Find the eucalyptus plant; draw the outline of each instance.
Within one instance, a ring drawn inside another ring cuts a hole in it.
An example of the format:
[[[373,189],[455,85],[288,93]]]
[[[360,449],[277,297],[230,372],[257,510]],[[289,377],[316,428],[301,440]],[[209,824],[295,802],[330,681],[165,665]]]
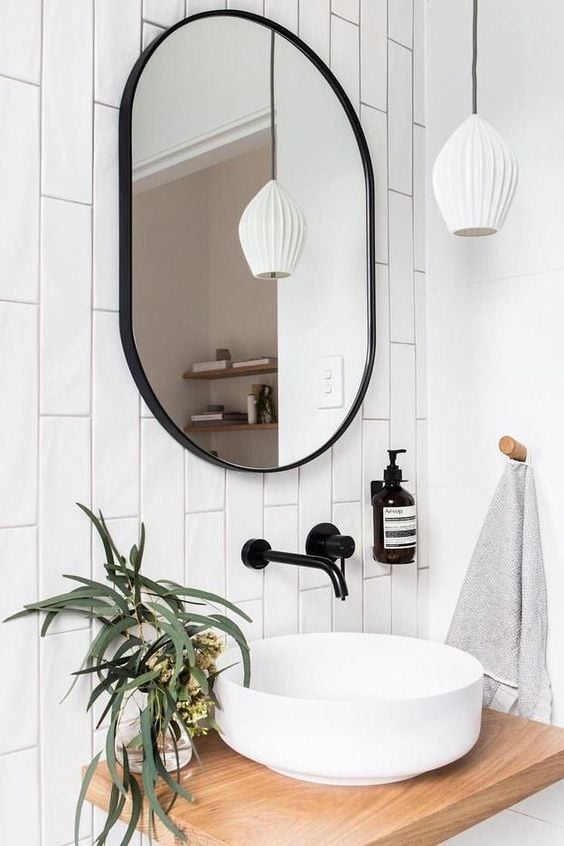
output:
[[[250,673],[249,649],[244,635],[238,625],[221,611],[226,610],[249,621],[248,616],[226,599],[208,592],[182,586],[170,580],[154,581],[141,573],[145,544],[145,528],[142,523],[138,544],[133,546],[127,558],[118,551],[101,512],[98,517],[83,505],[78,505],[91,520],[101,539],[105,555],[104,566],[107,584],[74,575],[63,576],[80,585],[69,592],[27,605],[9,620],[35,612],[45,615],[40,634],[44,637],[59,614],[74,614],[89,618],[94,624],[93,639],[80,669],[73,673],[75,680],[86,675],[93,680],[87,711],[99,700],[104,703],[96,728],[109,716],[105,747],[106,761],[112,784],[106,824],[95,841],[96,846],[103,846],[130,799],[129,824],[120,846],[128,846],[141,816],[144,793],[149,807],[149,837],[154,832],[156,817],[182,843],[186,838],[168,815],[179,796],[192,802],[194,798],[181,784],[178,744],[183,733],[190,738],[195,756],[194,737],[217,728],[213,716],[214,697],[213,686],[218,673],[214,661],[222,647],[216,632],[232,637],[240,649],[244,672],[244,684],[249,685]],[[139,733],[116,757],[120,722],[126,706],[132,698],[139,717]],[[78,800],[75,819],[75,843],[78,845],[81,813],[88,788],[101,756],[99,751],[86,769]],[[163,752],[163,738],[169,738],[176,763],[171,774],[166,768]],[[132,748],[141,753],[142,770],[139,782],[131,770]],[[168,788],[164,801],[156,786],[160,778]]]

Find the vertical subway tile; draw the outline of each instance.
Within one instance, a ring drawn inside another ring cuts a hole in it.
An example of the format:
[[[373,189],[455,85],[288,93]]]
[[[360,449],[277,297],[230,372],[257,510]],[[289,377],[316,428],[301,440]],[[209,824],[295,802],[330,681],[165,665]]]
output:
[[[349,595],[345,601],[334,598],[334,627],[336,631],[363,631],[363,576],[362,553],[362,507],[360,502],[349,502],[347,503],[335,503],[333,507],[333,522],[339,529],[342,534],[350,535],[355,539],[356,545],[355,555],[346,560],[345,568],[347,585],[349,590]]]
[[[205,513],[186,515],[186,570],[185,581],[188,585],[224,596],[226,591],[225,558],[225,516],[223,512],[209,512]]]
[[[372,555],[373,539],[373,514],[370,489],[371,481],[382,479],[383,468],[387,465],[389,442],[389,421],[383,421],[363,420],[363,490],[362,494],[363,512],[363,551],[364,573],[365,577],[378,576],[389,573],[389,567],[374,560]]]
[[[417,562],[419,568],[425,568],[430,566],[429,544],[429,523],[428,510],[429,504],[428,458],[427,437],[427,420],[417,420]]]
[[[413,142],[414,146],[413,153],[414,158],[413,191],[414,239],[414,267],[423,272],[426,268],[426,239],[425,222],[426,200],[426,172],[425,149],[425,128],[413,125]]]
[[[411,51],[393,42],[389,42],[389,79],[388,118],[389,188],[407,194],[412,194],[412,55]]]
[[[330,10],[330,0],[299,0],[299,35],[328,64],[330,60],[330,25],[331,21]]]
[[[420,569],[418,573],[417,596],[417,616],[418,620],[417,629],[417,636],[421,638],[428,639],[429,635],[428,618],[429,610],[428,605],[429,583],[429,569]]]
[[[293,32],[297,32],[298,26],[298,0],[264,0],[264,12],[265,16],[278,22]]]
[[[184,457],[182,448],[156,420],[144,419],[141,423],[141,517],[149,529],[146,542],[145,561],[145,571],[152,578],[166,578],[182,583],[184,576]]]
[[[186,0],[187,7],[186,14],[191,15],[206,11],[220,9],[224,9],[228,6],[226,0]]]
[[[413,6],[414,0],[388,0],[389,15],[388,24],[388,33],[390,38],[411,49],[413,37]],[[416,3],[421,3],[421,0],[415,0]]]
[[[389,196],[390,258],[390,312],[391,316],[390,335],[392,341],[414,343],[414,299],[412,198],[390,191]]]
[[[321,587],[319,588],[301,591],[300,596],[300,632],[305,633],[328,632],[332,630],[332,606],[333,598],[332,588],[328,587]]]
[[[390,407],[390,354],[389,331],[389,280],[388,267],[383,265],[376,265],[376,353],[374,365],[369,387],[363,403],[363,414],[364,418],[381,419],[389,419]]]
[[[185,456],[186,502],[187,512],[198,512],[223,510],[225,506],[225,470],[202,459],[187,450]]]
[[[235,601],[253,599],[263,595],[263,572],[246,568],[241,559],[241,550],[247,539],[263,537],[263,480],[261,475],[229,471],[227,475],[226,544],[227,566],[227,586],[229,598]]]
[[[167,27],[171,26],[176,22],[184,17],[184,0],[143,0],[143,17],[149,21]]]
[[[352,23],[359,24],[360,8],[360,4],[359,0],[331,0],[331,11],[335,14],[352,22]]]
[[[241,629],[247,640],[250,642],[264,637],[263,604],[261,599],[241,601],[237,603],[238,607],[251,618],[251,622],[248,622],[236,615],[231,614],[231,616],[235,616],[235,620],[237,624]]]
[[[3,727],[0,737],[0,756],[10,752],[37,744],[38,716],[38,620],[33,616],[18,619],[0,626],[0,649],[5,677],[11,681],[5,685],[0,701],[0,723]],[[2,586],[0,594],[0,620],[22,610],[23,605],[37,600],[37,541],[35,528],[0,529],[0,575]]]
[[[2,484],[0,488],[0,526],[12,526],[35,524],[37,516],[37,402],[38,391],[37,338],[37,306],[0,302],[0,394],[5,412],[2,421],[2,437],[0,441],[0,466],[2,470]]]
[[[45,417],[40,420],[39,556],[41,596],[55,595],[73,587],[70,582],[62,578],[63,572],[90,578],[91,571],[91,526],[85,514],[76,506],[77,502],[90,506],[91,474],[90,419],[77,417]],[[80,615],[67,615],[56,621],[57,631],[84,627],[89,623]]]
[[[330,518],[332,506],[331,494],[332,486],[331,452],[329,449],[318,458],[300,468],[299,525],[299,550],[303,551],[307,535],[314,525],[321,522],[327,522]],[[325,574],[316,570],[300,570],[300,587],[305,588],[320,586],[326,584],[326,578]]]
[[[391,576],[367,579],[364,584],[364,630],[369,633],[386,634],[391,633]]]
[[[360,52],[359,27],[332,14],[331,19],[331,68],[343,86],[353,105],[358,112],[360,95]]]
[[[163,34],[165,30],[160,26],[150,23],[144,21],[142,31],[142,45],[144,49],[153,41],[158,37]]]
[[[271,564],[265,569],[264,594],[265,632],[266,637],[296,633],[299,625],[299,615],[298,586],[299,576],[297,567],[275,564]],[[273,548],[290,552],[298,552],[298,513],[296,505],[278,506],[264,509],[264,535]]]
[[[396,565],[391,568],[392,590],[392,634],[411,636],[416,637],[418,628],[417,617],[418,606],[417,595],[417,566],[415,562],[410,564]]]
[[[366,136],[371,156],[375,179],[375,225],[376,261],[386,263],[388,259],[388,164],[387,131],[387,114],[369,106],[363,105],[361,109],[361,119]]]
[[[359,501],[361,494],[362,460],[362,416],[358,414],[349,427],[332,448],[332,503],[338,502]]]
[[[277,473],[273,473],[265,474],[265,487],[264,491],[265,501],[265,506],[293,504],[297,503],[298,499],[298,469]]]
[[[2,201],[0,205],[0,297],[7,299],[36,301],[38,288],[39,224],[39,89],[34,86],[0,77],[0,112],[5,130],[0,135],[0,183],[2,187]]]
[[[138,513],[139,501],[139,414],[138,395],[132,378],[128,370],[120,344],[117,314],[95,311],[94,322],[93,353],[94,357],[93,432],[94,508],[100,508],[107,517],[131,516]]]
[[[68,844],[73,842],[73,831],[75,807],[80,788],[82,767],[89,762],[91,750],[90,723],[91,719],[85,708],[89,693],[89,684],[84,677],[75,686],[71,694],[62,702],[72,682],[71,671],[79,669],[89,647],[90,631],[75,631],[46,637],[42,642],[41,650],[42,670],[42,691],[41,702],[42,724],[41,757],[42,819],[43,842],[47,844]],[[83,813],[80,836],[85,838],[90,832],[90,814]],[[72,739],[72,742],[62,742],[63,738]]]
[[[408,488],[415,491],[416,453],[416,407],[415,346],[405,344],[391,344],[391,406],[390,429],[390,444],[392,448],[404,448],[408,451],[406,455],[402,455],[399,463],[404,472],[404,479],[409,481]]]
[[[0,5],[0,73],[18,79],[38,83],[40,79],[41,45],[41,13],[42,5],[41,0],[11,0]]]
[[[93,0],[44,0],[43,10],[42,149],[42,189],[44,194],[90,203],[92,191],[92,106]]]
[[[115,107],[119,105],[123,89],[128,76],[139,53],[141,44],[141,0],[94,0],[95,16],[95,100]]]
[[[264,13],[264,0],[227,0],[227,8],[232,9],[236,9],[250,12],[261,15]]]
[[[387,27],[387,0],[361,0],[361,24],[360,31],[361,53],[361,98],[362,102],[386,112],[387,106],[387,81],[388,77],[387,64],[388,50]]]
[[[414,274],[415,296],[416,330],[416,381],[417,401],[416,418],[427,418],[427,325],[426,302],[426,277],[424,273],[417,272]]]
[[[118,208],[118,112],[114,109],[96,104],[94,116],[94,182],[93,205],[93,266],[94,308],[118,309],[118,261],[119,239]]]
[[[0,818],[2,822],[2,839],[5,844],[28,844],[32,846],[41,842],[40,821],[40,799],[37,774],[39,763],[38,749],[27,749],[0,758]]]
[[[425,125],[425,31],[426,3],[419,0],[414,0],[414,29],[413,60],[414,68],[413,83],[414,87],[413,96],[413,119],[415,123]]]
[[[41,413],[46,414],[90,414],[91,329],[91,209],[83,205],[44,198],[42,217],[41,286]]]

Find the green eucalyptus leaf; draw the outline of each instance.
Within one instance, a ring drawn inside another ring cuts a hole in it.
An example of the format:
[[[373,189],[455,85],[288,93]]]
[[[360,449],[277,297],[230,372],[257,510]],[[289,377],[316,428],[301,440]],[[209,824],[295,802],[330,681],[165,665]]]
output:
[[[145,756],[143,763],[143,787],[151,810],[161,821],[166,828],[181,842],[186,842],[186,836],[172,821],[166,814],[158,799],[155,788],[157,777],[157,770],[154,755],[154,749],[152,731],[152,719],[150,711],[147,707],[141,714],[141,729]]]
[[[251,618],[237,606],[226,599],[215,594],[205,591],[187,587],[177,586],[173,591],[169,592],[177,596],[189,596],[200,599],[209,604],[215,604],[227,608],[248,622],[252,622]]]
[[[85,799],[87,791],[102,753],[98,753],[92,760],[87,769],[83,778],[76,807],[74,829],[74,836],[75,846],[79,846],[80,834],[80,825],[82,809]]]

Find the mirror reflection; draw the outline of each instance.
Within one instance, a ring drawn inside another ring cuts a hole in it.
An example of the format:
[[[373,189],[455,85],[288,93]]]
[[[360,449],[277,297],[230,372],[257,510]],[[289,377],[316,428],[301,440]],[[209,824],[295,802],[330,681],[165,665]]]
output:
[[[300,462],[332,440],[348,416],[363,382],[368,352],[366,185],[361,154],[349,119],[328,80],[297,46],[265,25],[244,18],[215,16],[197,19],[169,34],[150,57],[140,76],[132,109],[132,317],[134,338],[140,362],[158,402],[175,427],[206,452],[237,466],[270,469]]]

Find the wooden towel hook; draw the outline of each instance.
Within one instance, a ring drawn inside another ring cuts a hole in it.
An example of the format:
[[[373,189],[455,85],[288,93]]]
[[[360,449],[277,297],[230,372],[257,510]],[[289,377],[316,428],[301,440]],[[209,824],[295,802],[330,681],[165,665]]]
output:
[[[527,455],[527,447],[515,439],[507,435],[500,438],[499,443],[499,447],[500,451],[510,458],[514,460],[522,462],[526,461]]]

